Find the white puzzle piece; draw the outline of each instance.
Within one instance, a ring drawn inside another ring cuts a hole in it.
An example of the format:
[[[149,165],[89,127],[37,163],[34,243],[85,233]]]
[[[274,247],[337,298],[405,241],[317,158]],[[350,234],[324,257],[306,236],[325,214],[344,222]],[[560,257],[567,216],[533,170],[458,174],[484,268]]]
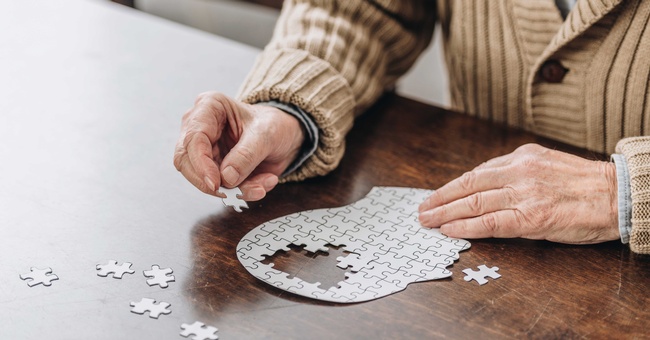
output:
[[[147,312],[149,312],[149,316],[156,319],[162,314],[169,314],[172,312],[167,308],[171,305],[165,302],[155,303],[155,299],[146,298],[142,298],[140,302],[131,302],[130,304],[132,307],[131,312],[142,315]]]
[[[219,330],[215,327],[206,325],[199,321],[195,321],[192,325],[182,324],[181,327],[182,331],[180,333],[181,336],[186,337],[193,335],[192,340],[216,340],[219,338],[215,333]]]
[[[162,288],[166,288],[169,286],[169,282],[175,282],[175,278],[172,274],[173,270],[170,268],[161,269],[158,265],[152,265],[151,270],[147,270],[143,271],[144,276],[148,278],[146,281],[149,286],[159,285]]]
[[[125,273],[132,274],[136,272],[131,269],[132,263],[126,262],[118,266],[118,262],[114,260],[109,260],[107,264],[96,264],[97,275],[102,277],[106,277],[110,274],[113,274],[112,277],[117,279],[121,279]]]
[[[493,279],[497,279],[502,276],[496,272],[500,269],[497,267],[488,268],[485,264],[478,266],[479,271],[475,271],[469,268],[462,271],[467,275],[463,279],[468,282],[474,279],[479,285],[483,285],[487,283],[486,277],[489,277]]]
[[[53,281],[59,279],[57,275],[52,274],[52,269],[48,267],[48,268],[41,269],[33,267],[31,267],[29,273],[21,274],[20,275],[21,280],[26,280],[29,287],[32,287],[36,285],[41,284],[44,286],[51,286]]]
[[[366,197],[345,207],[305,211],[278,218],[256,227],[243,237],[237,247],[237,254],[240,261],[249,272],[259,279],[278,288],[300,295],[321,300],[348,303],[372,300],[404,290],[409,283],[438,279],[452,276],[446,268],[459,258],[459,252],[470,247],[470,243],[466,240],[450,238],[441,234],[437,229],[422,228],[417,220],[419,204],[432,194],[432,190],[392,187],[374,187]],[[262,263],[266,256],[272,256],[279,250],[287,251],[288,244],[303,245],[307,251],[328,251],[327,244],[336,247],[343,246],[343,250],[351,253],[346,256],[337,258],[339,267],[348,269],[345,279],[333,287],[319,287],[319,283],[309,283],[296,276],[289,279],[289,274],[273,268],[273,264]]]
[[[231,189],[223,187],[219,187],[218,193],[219,192],[227,196],[221,199],[226,207],[227,206],[233,207],[234,210],[240,213],[242,212],[242,208],[248,208],[247,202],[240,198],[242,194],[241,190],[237,187]]]

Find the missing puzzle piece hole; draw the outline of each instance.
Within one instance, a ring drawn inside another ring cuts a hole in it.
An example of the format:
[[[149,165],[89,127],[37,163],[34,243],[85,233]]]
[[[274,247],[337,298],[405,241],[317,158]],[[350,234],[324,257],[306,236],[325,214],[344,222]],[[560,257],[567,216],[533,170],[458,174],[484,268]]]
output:
[[[320,282],[319,288],[326,290],[337,285],[341,281],[345,280],[345,276],[346,270],[337,267],[337,257],[346,256],[350,253],[343,250],[343,246],[334,246],[328,243],[326,246],[329,250],[329,252],[318,251],[314,253],[305,250],[303,246],[299,246],[288,244],[289,251],[278,250],[274,255],[268,256],[261,262],[266,265],[273,263],[273,268],[289,274],[288,278],[292,278],[296,276],[304,281],[311,283]]]

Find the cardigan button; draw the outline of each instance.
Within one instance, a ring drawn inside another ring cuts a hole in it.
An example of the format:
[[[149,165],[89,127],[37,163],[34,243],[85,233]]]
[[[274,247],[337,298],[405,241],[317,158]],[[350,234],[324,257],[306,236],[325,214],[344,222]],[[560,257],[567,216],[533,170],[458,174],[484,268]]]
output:
[[[550,83],[560,83],[563,79],[566,74],[569,70],[564,67],[559,61],[555,60],[548,60],[541,66],[540,71],[540,75],[543,80]]]

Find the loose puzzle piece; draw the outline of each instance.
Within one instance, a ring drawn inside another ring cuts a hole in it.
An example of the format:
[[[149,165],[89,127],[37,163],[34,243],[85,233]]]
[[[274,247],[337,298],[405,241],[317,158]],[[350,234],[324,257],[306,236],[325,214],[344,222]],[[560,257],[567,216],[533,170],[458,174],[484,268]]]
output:
[[[53,280],[59,280],[58,275],[52,274],[52,269],[48,267],[49,268],[39,269],[34,267],[30,267],[30,273],[20,274],[20,278],[23,280],[28,280],[27,283],[30,288],[36,285],[41,284],[45,286],[51,286]]]
[[[156,319],[162,314],[170,314],[171,310],[167,309],[170,305],[169,303],[163,302],[156,304],[154,299],[146,298],[142,298],[140,302],[131,302],[130,304],[132,307],[131,312],[142,315],[146,312],[149,312],[149,316]]]
[[[231,189],[220,187],[218,191],[227,197],[222,199],[225,206],[231,206],[236,211],[241,213],[243,208],[248,208],[247,202],[240,198],[242,194],[241,190],[237,187]]]
[[[184,324],[181,325],[181,329],[183,329],[179,334],[184,337],[188,337],[191,335],[195,335],[191,338],[194,340],[215,340],[219,338],[215,333],[219,330],[214,327],[206,325],[199,321],[195,321],[192,325]]]
[[[131,269],[132,263],[126,262],[120,265],[117,265],[118,262],[114,260],[109,260],[109,262],[103,265],[99,264],[96,265],[97,275],[102,277],[106,277],[110,274],[113,274],[113,278],[120,279],[126,273],[132,274],[136,272]]]
[[[158,265],[152,265],[152,269],[150,270],[143,271],[144,276],[150,279],[146,280],[146,281],[149,286],[159,285],[162,288],[167,288],[169,282],[175,282],[175,277],[171,275],[174,271],[170,268],[161,269]]]
[[[486,284],[488,281],[485,277],[489,277],[493,279],[497,279],[502,276],[496,272],[500,269],[498,267],[494,267],[490,268],[484,265],[478,266],[479,271],[475,271],[469,268],[462,271],[467,275],[463,279],[468,282],[472,280],[472,279],[476,281],[480,285]]]
[[[452,276],[446,268],[459,258],[459,252],[469,248],[471,244],[466,240],[450,238],[440,233],[438,229],[422,228],[417,220],[419,204],[433,192],[429,190],[392,187],[375,187],[362,199],[345,207],[305,211],[281,217],[265,223],[253,229],[241,239],[237,247],[237,256],[246,269],[257,278],[278,288],[300,295],[321,300],[348,303],[366,301],[382,297],[405,289],[409,283],[438,279]],[[289,244],[305,245],[304,249],[312,252],[328,250],[328,246],[341,247],[349,254],[337,258],[339,268],[348,269],[345,279],[333,287],[320,287],[318,283],[310,283],[299,278],[299,273],[293,276],[273,268],[273,264],[265,264],[260,262],[280,250],[286,250]]]

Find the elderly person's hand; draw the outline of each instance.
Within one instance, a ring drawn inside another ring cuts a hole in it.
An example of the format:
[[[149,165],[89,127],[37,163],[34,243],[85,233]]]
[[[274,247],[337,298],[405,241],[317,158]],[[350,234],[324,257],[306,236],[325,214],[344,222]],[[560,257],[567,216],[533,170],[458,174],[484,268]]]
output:
[[[616,169],[612,163],[588,160],[530,143],[519,148],[513,153],[490,160],[437,190],[419,206],[419,220],[424,227],[440,227],[443,234],[459,238],[482,238],[491,237],[504,238],[519,237],[533,239],[543,239],[562,243],[581,244],[597,243],[617,239],[619,235],[618,224]]]
[[[201,191],[215,196],[219,186],[233,187],[239,185],[245,200],[254,201],[263,198],[278,182],[278,177],[291,163],[297,155],[304,139],[304,133],[299,121],[293,116],[273,107],[249,105],[235,100],[219,93],[212,92],[199,95],[193,107],[183,115],[181,133],[175,149],[174,160],[175,168],[188,180]]]

